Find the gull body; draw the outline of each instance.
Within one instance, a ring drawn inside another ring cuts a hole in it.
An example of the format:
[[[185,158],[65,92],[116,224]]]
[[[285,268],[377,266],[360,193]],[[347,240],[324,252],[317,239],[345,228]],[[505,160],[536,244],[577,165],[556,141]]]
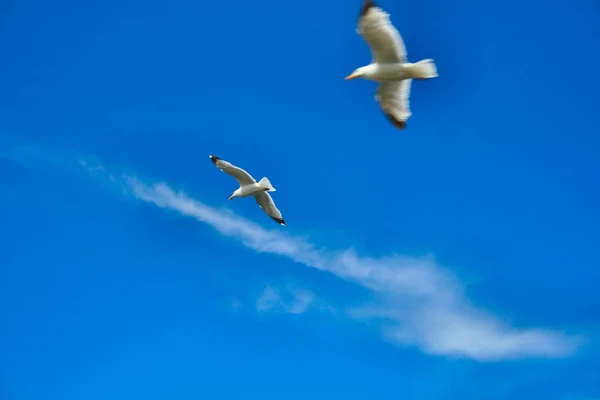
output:
[[[281,213],[270,196],[269,192],[275,192],[276,190],[272,185],[268,178],[264,177],[258,182],[246,171],[214,155],[210,155],[209,157],[216,167],[235,178],[241,186],[232,193],[228,200],[231,200],[237,197],[248,197],[253,196],[261,209],[275,221],[281,225],[287,225]]]
[[[347,80],[356,78],[360,78],[372,81],[381,82],[394,82],[409,79],[425,79],[420,77],[418,64],[409,63],[383,64],[374,63],[358,68],[349,76],[345,78]]]
[[[369,46],[372,54],[372,63],[356,69],[344,79],[348,80],[358,78],[380,82],[375,98],[385,115],[397,128],[402,129],[406,128],[406,122],[411,115],[409,100],[412,79],[428,79],[438,77],[436,66],[432,59],[425,59],[414,63],[408,62],[405,45],[398,31],[392,24],[387,13],[377,6],[373,0],[364,0],[359,17],[357,31]]]
[[[254,196],[260,193],[267,191],[275,191],[265,187],[259,183],[254,183],[250,184],[244,185],[234,191],[232,195],[229,197],[229,201],[237,197],[245,197]]]

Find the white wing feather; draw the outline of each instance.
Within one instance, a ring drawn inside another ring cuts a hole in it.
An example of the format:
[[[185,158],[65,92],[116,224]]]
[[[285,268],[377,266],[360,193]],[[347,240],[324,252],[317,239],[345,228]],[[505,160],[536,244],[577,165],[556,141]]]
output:
[[[401,81],[389,82],[380,83],[377,89],[376,99],[384,113],[391,119],[394,124],[400,128],[403,128],[405,123],[411,115],[409,98],[412,79],[406,79]]]
[[[221,159],[215,156],[209,156],[213,162],[216,166],[218,168],[224,172],[232,176],[239,182],[240,186],[243,186],[251,184],[256,183],[256,180],[247,172],[243,169],[236,166],[227,161]]]
[[[373,3],[367,0],[363,9],[364,14],[360,16],[357,31],[369,46],[373,57],[373,61],[377,63],[391,63],[393,64],[406,62],[407,56],[405,45],[398,31],[392,24],[387,13]]]
[[[282,225],[286,225],[286,224],[281,213],[275,204],[272,198],[268,192],[263,192],[256,195],[255,194],[255,198],[258,204],[271,218],[277,222]]]

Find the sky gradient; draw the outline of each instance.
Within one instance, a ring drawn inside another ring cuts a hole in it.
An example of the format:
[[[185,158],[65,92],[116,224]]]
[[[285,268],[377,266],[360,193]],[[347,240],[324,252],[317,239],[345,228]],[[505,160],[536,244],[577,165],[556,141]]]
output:
[[[600,398],[600,275],[598,249],[600,238],[599,139],[595,122],[600,62],[598,51],[600,5],[592,0],[567,2],[379,1],[404,36],[410,60],[435,58],[440,78],[412,83],[412,116],[405,131],[394,130],[374,102],[375,83],[342,78],[371,59],[367,46],[354,31],[360,2],[294,3],[116,1],[90,2],[29,0],[0,3],[0,221],[0,399],[306,399],[507,399],[592,400]],[[227,200],[237,183],[209,162],[212,153],[248,170],[257,179],[266,175],[278,190],[272,195],[289,226],[277,226],[249,199]]]

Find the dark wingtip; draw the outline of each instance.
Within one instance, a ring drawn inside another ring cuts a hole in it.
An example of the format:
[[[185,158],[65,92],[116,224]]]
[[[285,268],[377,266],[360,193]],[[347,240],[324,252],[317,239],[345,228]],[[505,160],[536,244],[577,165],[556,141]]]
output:
[[[274,218],[276,217],[271,217],[273,220],[280,224],[284,226],[286,226],[286,223],[284,219]]]
[[[372,0],[364,0],[363,4],[360,10],[359,18],[365,16],[368,11],[368,10],[372,8],[377,7],[376,3]]]
[[[213,155],[209,155],[209,157],[214,164],[215,164],[221,159],[218,157]]]
[[[401,129],[401,130],[406,129],[407,125],[407,122],[405,121],[400,120],[394,117],[393,115],[385,113],[385,114],[388,119],[396,128]]]

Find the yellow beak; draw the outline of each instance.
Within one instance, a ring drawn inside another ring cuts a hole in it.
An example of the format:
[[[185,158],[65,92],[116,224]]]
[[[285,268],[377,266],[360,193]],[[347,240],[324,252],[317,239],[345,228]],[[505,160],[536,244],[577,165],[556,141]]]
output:
[[[358,75],[360,74],[354,73],[351,74],[344,78],[345,80],[349,80],[354,79],[360,76]]]

